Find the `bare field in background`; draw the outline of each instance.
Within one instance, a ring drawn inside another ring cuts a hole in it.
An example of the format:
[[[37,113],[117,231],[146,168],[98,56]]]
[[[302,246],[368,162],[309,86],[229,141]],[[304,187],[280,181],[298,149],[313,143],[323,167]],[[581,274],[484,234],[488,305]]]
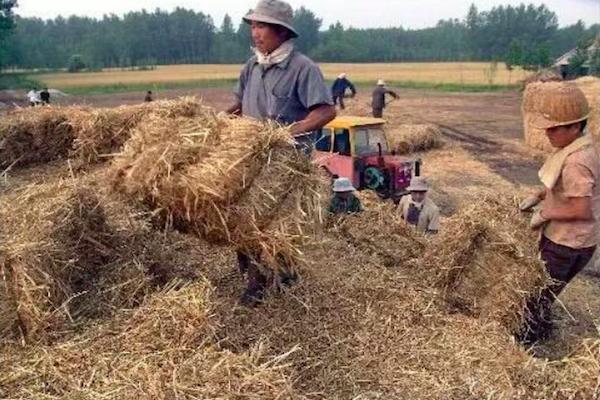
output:
[[[480,85],[484,84],[503,85],[513,84],[525,78],[529,72],[516,68],[512,72],[507,70],[505,65],[501,63],[495,65],[491,63],[415,63],[361,64],[325,64],[320,65],[327,79],[333,79],[342,72],[346,72],[351,80],[358,82],[371,82],[381,78],[389,81],[440,84],[453,84]],[[199,81],[212,81],[237,79],[242,65],[171,65],[157,67],[153,70],[143,71],[126,71],[118,69],[112,69],[101,72],[67,73],[55,73],[36,75],[36,79],[44,82],[51,87],[56,88],[90,87],[95,86],[149,84],[147,85]]]

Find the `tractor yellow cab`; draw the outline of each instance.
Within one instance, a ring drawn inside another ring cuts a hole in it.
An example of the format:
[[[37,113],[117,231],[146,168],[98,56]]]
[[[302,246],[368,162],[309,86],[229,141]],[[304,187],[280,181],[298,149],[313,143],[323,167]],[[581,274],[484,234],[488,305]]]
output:
[[[314,155],[315,163],[332,175],[349,178],[356,188],[374,190],[383,197],[391,197],[396,200],[404,194],[413,176],[419,174],[420,161],[394,155],[390,153],[387,139],[384,129],[386,120],[378,118],[351,116],[341,116],[334,119],[318,132]]]

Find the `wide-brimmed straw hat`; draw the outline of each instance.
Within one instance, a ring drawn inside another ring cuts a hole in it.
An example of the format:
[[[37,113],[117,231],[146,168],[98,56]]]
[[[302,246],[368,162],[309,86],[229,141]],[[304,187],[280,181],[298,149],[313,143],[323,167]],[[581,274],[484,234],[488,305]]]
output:
[[[574,124],[588,119],[590,112],[589,104],[583,92],[573,84],[565,83],[558,84],[554,83],[548,85],[540,91],[534,105],[534,113],[530,124],[539,129],[546,129]]]
[[[333,190],[333,191],[337,193],[348,192],[352,192],[356,190],[348,178],[339,178],[334,181]]]
[[[380,86],[385,86],[385,81],[383,79],[379,79],[377,82],[377,85]]]
[[[293,35],[293,37],[298,37],[298,33],[292,24],[293,22],[293,10],[290,4],[279,0],[260,0],[255,8],[250,13],[243,17],[243,20],[247,23],[251,23],[251,21],[261,22],[271,24],[279,25],[288,29]]]
[[[407,188],[408,191],[415,192],[426,192],[429,190],[429,186],[427,182],[424,178],[420,177],[414,177],[411,181],[410,185]]]

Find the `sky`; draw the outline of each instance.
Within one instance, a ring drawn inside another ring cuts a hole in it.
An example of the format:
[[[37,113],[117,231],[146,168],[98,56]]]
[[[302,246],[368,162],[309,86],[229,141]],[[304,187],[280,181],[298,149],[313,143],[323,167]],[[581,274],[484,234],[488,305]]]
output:
[[[521,3],[545,4],[558,15],[560,26],[570,25],[581,19],[588,25],[600,22],[600,0],[456,0],[288,0],[294,8],[303,6],[313,11],[323,22],[324,28],[338,20],[346,27],[350,26],[362,28],[402,26],[406,28],[416,29],[433,26],[441,19],[457,18],[464,19],[471,3],[475,3],[480,11],[489,9],[497,5],[517,5]],[[227,12],[235,21],[240,21],[245,12],[256,4],[256,0],[211,0],[207,1],[195,0],[103,0],[99,1],[83,0],[18,0],[19,6],[16,10],[17,14],[28,17],[53,18],[59,15],[66,16],[75,14],[96,17],[111,13],[121,15],[129,11],[145,9],[150,11],[159,8],[169,11],[178,6],[203,12],[212,16],[218,27]]]

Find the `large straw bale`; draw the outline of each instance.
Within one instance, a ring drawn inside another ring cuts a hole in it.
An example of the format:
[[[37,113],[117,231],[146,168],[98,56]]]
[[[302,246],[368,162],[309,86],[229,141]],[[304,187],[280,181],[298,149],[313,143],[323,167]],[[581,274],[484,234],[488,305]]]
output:
[[[391,150],[399,154],[406,154],[438,148],[443,146],[442,132],[438,126],[430,124],[402,124],[386,130],[386,134],[391,146]]]
[[[422,281],[423,275],[408,265],[399,264],[391,268],[382,267],[379,258],[346,241],[339,241],[336,234],[320,236],[318,245],[306,250],[309,265],[303,272],[304,280],[285,296],[272,298],[259,310],[247,312],[231,312],[232,300],[224,299],[215,305],[215,314],[222,317],[222,327],[218,332],[223,344],[237,351],[245,351],[258,337],[268,339],[270,354],[282,354],[297,345],[299,350],[289,356],[290,379],[297,383],[293,386],[299,394],[318,393],[318,398],[347,399],[351,398],[467,399],[497,398],[502,399],[546,399],[593,398],[599,371],[597,343],[592,343],[571,357],[551,363],[536,360],[517,345],[509,332],[501,324],[464,315],[448,309],[444,294]]]
[[[123,144],[129,139],[132,129],[140,123],[147,115],[156,115],[162,118],[192,117],[198,113],[202,107],[200,101],[193,97],[184,97],[176,100],[165,100],[137,105],[122,106],[115,108],[98,109],[85,113],[75,113],[70,116],[69,121],[75,133],[74,147],[72,156],[77,157],[86,162],[93,162],[120,150]]]
[[[524,325],[526,304],[529,299],[538,295],[547,282],[545,270],[537,255],[537,235],[528,229],[527,219],[520,215],[514,201],[507,197],[500,196],[496,198],[486,198],[471,207],[461,211],[445,221],[442,233],[428,248],[420,262],[418,268],[427,270],[436,281],[435,285],[443,289],[444,295],[451,306],[461,312],[498,323],[512,333],[517,334]]]
[[[525,90],[528,85],[532,83],[541,82],[539,83],[548,82],[558,82],[563,81],[562,77],[558,73],[553,70],[545,69],[530,75],[525,79],[521,83],[521,90]]]
[[[53,107],[37,107],[17,110],[4,116],[0,119],[0,168],[5,168],[14,165],[22,166],[39,162],[45,162],[67,156],[72,146],[73,138],[72,128],[68,123],[69,114],[79,112],[79,109],[73,108],[65,109]]]
[[[526,86],[523,96],[522,111],[524,126],[524,136],[526,144],[533,148],[547,152],[552,152],[555,150],[546,137],[545,130],[535,127],[532,123],[535,113],[537,99],[547,83],[539,82],[534,82]]]
[[[577,87],[583,92],[590,106],[590,116],[588,120],[587,129],[588,133],[592,135],[595,138],[596,142],[600,142],[600,78],[590,76],[577,79],[574,82]]]
[[[134,311],[120,311],[114,319],[56,347],[40,347],[22,350],[8,350],[0,359],[0,385],[5,397],[47,399],[53,398],[106,399],[236,399],[248,398],[257,399],[293,398],[292,384],[285,375],[285,357],[266,357],[260,344],[240,354],[219,350],[214,343],[214,316],[211,309],[211,290],[208,284],[202,282],[180,290],[170,289],[153,296],[145,305]]]
[[[524,125],[525,141],[530,147],[547,152],[552,152],[555,150],[548,141],[544,130],[534,127],[531,122],[535,112],[538,99],[540,93],[548,88],[558,85],[564,85],[564,83],[548,82],[534,82],[526,86],[523,98],[522,110]],[[588,133],[592,135],[596,141],[600,141],[600,79],[593,77],[584,77],[576,80],[571,83],[580,88],[585,95],[590,107],[590,116],[588,120],[587,129]]]
[[[308,158],[294,149],[287,130],[253,120],[218,116],[208,111],[193,119],[175,119],[151,118],[138,127],[113,166],[113,184],[115,189],[164,213],[180,229],[193,232],[215,243],[229,243],[252,252],[260,252],[268,265],[274,267],[278,258],[294,260],[301,254],[294,243],[303,235],[302,226],[304,221],[318,215],[318,190],[320,182]]]
[[[110,315],[116,308],[136,306],[149,292],[175,278],[186,279],[194,277],[194,264],[186,261],[179,251],[190,252],[190,246],[181,248],[174,237],[168,241],[152,230],[145,218],[118,201],[103,196],[93,182],[82,179],[76,180],[60,180],[38,185],[30,185],[3,196],[0,206],[0,274],[2,278],[0,319],[2,328],[1,337],[20,337],[28,341],[51,340],[63,330],[83,319]]]

